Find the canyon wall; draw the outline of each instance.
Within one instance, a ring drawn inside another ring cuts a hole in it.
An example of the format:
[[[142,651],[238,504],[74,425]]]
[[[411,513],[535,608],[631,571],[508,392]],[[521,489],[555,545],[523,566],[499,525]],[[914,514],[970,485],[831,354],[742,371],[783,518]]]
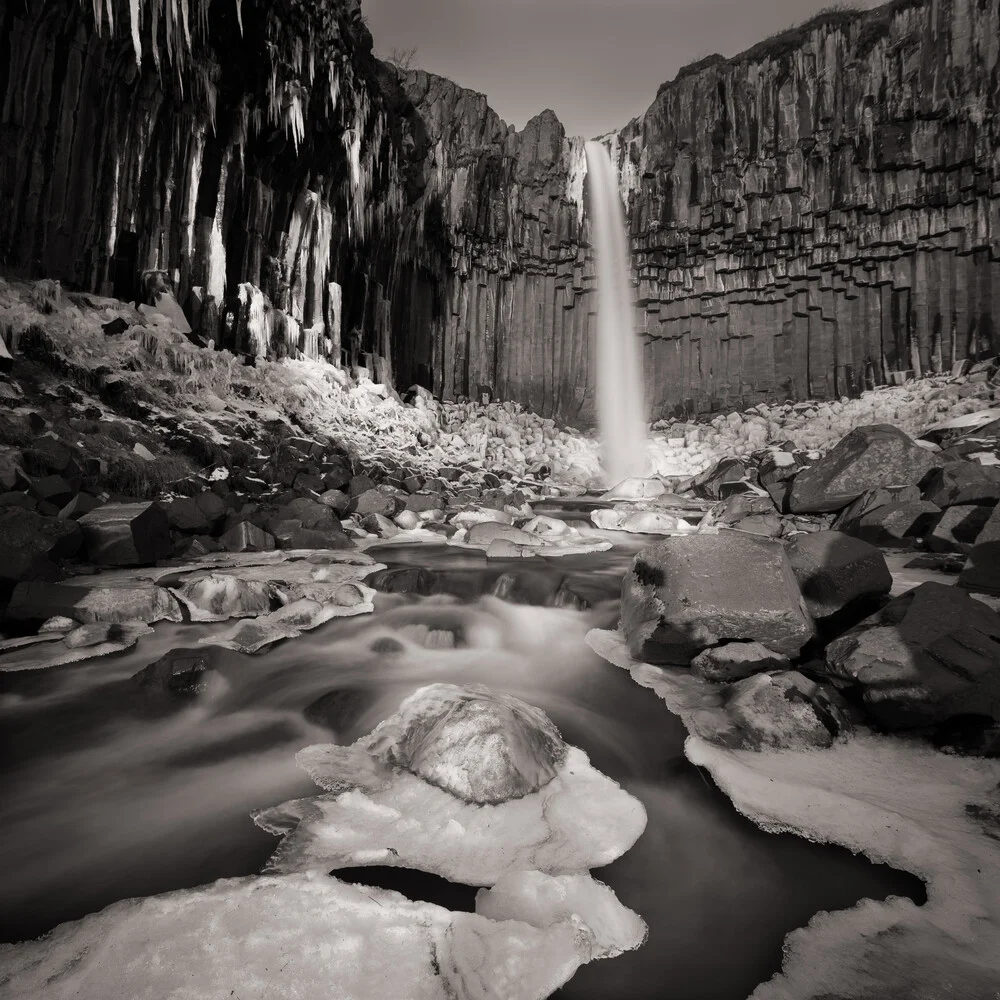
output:
[[[105,0],[7,0],[0,19],[0,269],[16,274],[58,278],[71,287],[135,298],[143,271],[163,270],[203,339],[260,354],[282,338],[308,355],[369,364],[380,379],[392,370],[400,387],[419,381],[448,398],[487,392],[580,425],[592,421],[594,373],[590,345],[596,310],[582,139],[567,137],[555,114],[545,110],[519,132],[502,122],[482,97],[434,75],[379,64],[355,0]],[[646,113],[606,139],[617,162],[628,216],[650,417],[698,413],[793,397],[846,395],[904,372],[935,370],[1000,347],[1000,0],[897,0],[870,13],[831,11],[729,60],[711,56],[664,84]]]
[[[86,0],[8,0],[0,17],[0,268],[8,274],[58,279],[69,287],[132,299],[142,296],[142,273],[161,270],[205,338],[257,354],[273,347],[262,342],[265,331],[288,342],[276,346],[339,358],[339,290],[329,288],[334,274],[388,222],[401,203],[405,180],[372,45],[356,0],[241,0]],[[232,330],[219,320],[229,304]]]
[[[687,68],[661,89],[647,112],[607,139],[617,160],[630,224],[638,325],[645,343],[646,395],[652,417],[753,405],[764,400],[847,395],[902,371],[941,370],[959,359],[1000,349],[1000,0],[901,0],[869,13],[830,11],[729,61],[715,56]],[[435,384],[441,391],[474,394],[480,382],[543,411],[581,423],[591,419],[593,377],[587,347],[596,303],[583,184],[582,144],[565,138],[556,117],[546,111],[519,134],[505,128],[479,98],[423,73],[409,73],[403,83],[430,135],[432,168],[426,194],[446,220],[450,270],[433,320],[419,290],[397,289],[424,333],[411,347],[434,368]]]

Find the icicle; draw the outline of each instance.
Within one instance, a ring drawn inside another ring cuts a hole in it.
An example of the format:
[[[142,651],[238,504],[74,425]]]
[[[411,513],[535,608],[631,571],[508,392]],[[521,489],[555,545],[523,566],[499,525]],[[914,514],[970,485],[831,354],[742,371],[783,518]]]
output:
[[[109,30],[109,34],[113,36],[114,30],[114,18],[112,0],[106,0],[106,8]]]
[[[150,3],[151,15],[152,13],[151,22],[152,48],[154,62],[158,75],[161,68],[159,46],[159,35],[158,37],[159,23],[160,0],[154,0]]]
[[[189,22],[189,0],[179,0],[179,4],[181,16],[184,37],[186,48],[190,52],[192,45]]]
[[[236,0],[236,8],[239,28],[241,37],[244,33],[242,14],[242,0]]]
[[[141,25],[139,0],[129,0],[131,32],[133,45],[137,67],[141,66],[142,54],[142,44],[140,30]]]
[[[174,0],[166,0],[166,23],[165,27],[166,33],[168,60],[173,63],[173,49],[175,22]],[[159,0],[153,0],[154,4]]]
[[[103,23],[103,0],[93,0],[93,11],[97,32],[99,36],[101,36]]]

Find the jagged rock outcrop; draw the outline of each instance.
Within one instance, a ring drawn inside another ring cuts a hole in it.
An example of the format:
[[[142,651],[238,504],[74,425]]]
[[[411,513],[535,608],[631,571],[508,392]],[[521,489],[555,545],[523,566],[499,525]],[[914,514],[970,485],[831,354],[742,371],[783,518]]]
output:
[[[117,32],[98,31],[90,4],[26,0],[4,8],[0,69],[0,262],[7,267],[133,298],[139,272],[164,271],[201,336],[254,353],[289,349],[351,362],[367,360],[379,380],[393,370],[400,385],[419,382],[448,398],[487,391],[573,423],[589,424],[593,414],[592,328],[596,309],[582,139],[567,137],[554,113],[545,110],[519,132],[506,125],[480,96],[439,77],[377,63],[354,0],[307,8],[296,0],[275,3],[198,0],[164,8],[144,0],[132,42],[127,3],[112,0]],[[745,407],[770,399],[835,396],[1000,349],[1000,0],[895,0],[874,12],[829,11],[730,60],[709,56],[662,86],[647,112],[606,139],[618,164],[628,219],[650,417]],[[190,22],[166,19],[191,4]]]

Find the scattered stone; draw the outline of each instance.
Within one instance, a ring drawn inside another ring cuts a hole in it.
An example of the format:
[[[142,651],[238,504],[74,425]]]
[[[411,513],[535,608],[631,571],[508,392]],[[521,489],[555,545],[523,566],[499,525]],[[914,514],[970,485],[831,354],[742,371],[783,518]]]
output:
[[[704,650],[691,660],[690,667],[693,674],[707,681],[726,683],[738,680],[766,670],[786,670],[789,666],[788,657],[774,652],[759,642],[731,642]]]
[[[768,748],[828,748],[838,738],[849,733],[853,729],[848,707],[836,691],[827,685],[820,685],[796,671],[782,671],[774,673],[761,673],[738,682],[725,703],[725,710],[738,730],[738,744],[742,749],[757,750]]]
[[[887,423],[856,428],[843,438],[835,447],[816,463],[798,472],[794,479],[789,499],[790,510],[794,513],[813,513],[839,510],[867,491],[884,486],[917,484],[937,463],[935,457],[920,447],[905,433]]]
[[[993,510],[989,519],[980,531],[976,539],[976,543],[969,553],[968,560],[959,577],[958,585],[971,592],[989,594],[1000,594],[1000,505]]]
[[[816,630],[809,616],[782,543],[739,532],[725,530],[716,535],[675,535],[643,550],[635,558],[622,586],[621,625],[633,657],[650,663],[688,666],[692,658],[704,649],[726,641],[755,640],[780,653],[795,656]]]
[[[240,521],[221,536],[219,540],[220,545],[224,550],[235,553],[242,552],[261,552],[275,550],[276,542],[272,535],[248,521]]]
[[[184,697],[194,697],[218,688],[222,678],[217,666],[220,658],[219,650],[210,648],[175,648],[134,675],[132,680],[142,690]]]
[[[168,517],[162,506],[156,503],[136,503],[132,504],[108,504],[84,515],[76,522],[81,526],[87,556],[92,562],[112,566],[149,565],[168,557],[172,551]]]
[[[165,619],[176,622],[183,620],[180,606],[169,590],[143,582],[128,586],[81,586],[73,584],[22,582],[15,587],[5,615],[12,620],[41,622],[56,616],[70,618],[82,623],[140,621],[150,623]]]
[[[995,507],[970,505],[954,505],[949,507],[940,515],[926,539],[928,547],[935,552],[955,552],[970,553],[978,538],[994,511]]]
[[[349,507],[350,512],[364,516],[370,514],[379,514],[392,518],[403,505],[395,497],[376,488],[371,488],[359,494],[352,493],[352,497]]]
[[[866,612],[870,610],[870,605],[889,593],[892,586],[892,577],[881,551],[872,544],[837,531],[821,531],[813,533],[796,535],[787,545],[787,555],[810,614],[818,620],[839,616],[846,610],[860,608]]]
[[[360,524],[364,530],[381,538],[388,539],[399,533],[399,529],[394,522],[387,517],[381,514],[369,514],[362,518]]]
[[[540,537],[510,525],[493,521],[484,521],[473,525],[469,528],[466,538],[467,544],[488,549],[493,542],[501,539],[508,543],[518,546],[541,546],[545,544]]]
[[[722,458],[714,466],[693,478],[689,488],[699,497],[716,500],[721,498],[720,490],[723,484],[743,480],[747,473],[747,464],[742,460],[735,458]]]
[[[866,710],[886,729],[903,729],[935,724],[965,713],[1000,718],[1000,615],[957,588],[929,581],[897,598],[826,648],[826,667],[833,681],[859,686]]]
[[[331,509],[338,515],[343,515],[348,512],[350,501],[350,497],[341,490],[332,488],[326,490],[319,495],[318,501]]]
[[[944,467],[932,471],[923,484],[923,498],[943,509],[955,505],[996,505],[1000,500],[1000,467],[984,466],[972,461],[948,462]]]
[[[407,509],[398,513],[393,520],[396,525],[402,530],[413,530],[419,527],[422,523],[417,513]]]

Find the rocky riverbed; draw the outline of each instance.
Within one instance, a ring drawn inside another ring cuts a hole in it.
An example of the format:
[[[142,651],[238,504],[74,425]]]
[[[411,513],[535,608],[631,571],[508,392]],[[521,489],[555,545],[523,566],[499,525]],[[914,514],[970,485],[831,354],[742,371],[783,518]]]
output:
[[[173,707],[207,705],[227,690],[225,655],[263,656],[341,618],[362,619],[405,595],[428,609],[405,639],[430,656],[468,642],[453,609],[480,595],[604,617],[589,641],[600,654],[658,693],[691,733],[685,750],[756,824],[847,847],[920,876],[929,886],[926,906],[899,899],[820,916],[789,939],[783,973],[754,996],[990,997],[1000,978],[996,874],[1000,775],[1000,384],[996,359],[838,401],[776,405],[653,429],[650,478],[601,485],[596,441],[507,405],[437,401],[418,388],[407,395],[306,359],[247,364],[194,343],[158,310],[68,293],[49,283],[0,285],[0,322],[11,351],[0,385],[0,582],[4,604],[0,662],[8,708],[31,702],[29,679],[140,655],[165,627],[204,629],[191,644],[157,651],[127,684]],[[459,676],[415,689],[374,729],[299,749],[297,763],[322,790],[255,811],[258,826],[280,837],[266,874],[119,903],[38,941],[0,951],[2,996],[193,996],[264,988],[278,964],[303,992],[334,988],[345,996],[547,997],[583,964],[640,947],[644,921],[590,874],[632,848],[647,822],[642,803],[589,763],[536,706]],[[411,868],[482,888],[471,914],[327,877],[339,867]],[[337,698],[310,707],[310,720],[346,711]],[[387,660],[403,647],[389,634],[371,648]],[[623,551],[635,552],[627,572],[614,568]],[[421,558],[431,544],[455,560]]]

